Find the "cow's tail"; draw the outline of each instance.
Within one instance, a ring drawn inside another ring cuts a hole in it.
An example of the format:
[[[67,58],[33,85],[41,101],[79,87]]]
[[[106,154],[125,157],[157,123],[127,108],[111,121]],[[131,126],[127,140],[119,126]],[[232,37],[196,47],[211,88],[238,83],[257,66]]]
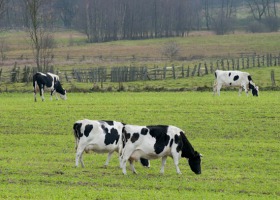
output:
[[[33,77],[33,87],[34,99],[35,103],[37,101],[36,97],[36,93],[37,87],[38,86],[37,82],[36,73]]]
[[[215,73],[215,79],[213,85],[213,95],[214,93],[214,96],[217,91],[217,71],[215,71],[214,75]]]
[[[77,149],[79,142],[80,138],[79,133],[80,133],[81,123],[74,123],[73,127],[73,131],[76,144],[75,142],[75,148],[77,151]]]

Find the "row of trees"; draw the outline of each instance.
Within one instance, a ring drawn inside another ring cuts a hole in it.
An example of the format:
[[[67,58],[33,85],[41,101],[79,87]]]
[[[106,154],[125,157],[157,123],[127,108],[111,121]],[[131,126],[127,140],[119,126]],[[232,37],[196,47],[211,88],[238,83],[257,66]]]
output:
[[[237,13],[241,14],[238,9],[245,9],[242,14],[248,14],[250,19],[244,24],[248,27],[258,24],[264,26],[270,31],[276,31],[279,27],[279,20],[278,16],[280,0],[175,0],[77,0],[0,0],[0,9],[1,27],[11,28],[18,27],[25,27],[30,17],[27,5],[34,5],[38,6],[38,13],[33,14],[40,15],[44,21],[44,25],[77,29],[78,30],[87,34],[89,42],[101,42],[110,40],[125,39],[132,39],[158,37],[183,36],[193,30],[200,30],[202,29],[213,30],[218,34],[224,34],[235,29],[237,20]]]
[[[237,18],[238,8],[246,8],[251,14],[253,31],[260,25],[264,26],[271,31],[276,31],[279,27],[279,22],[277,6],[280,6],[280,0],[173,0],[0,0],[0,28],[17,28],[24,29],[29,33],[37,66],[47,65],[51,60],[52,51],[54,44],[52,33],[53,27],[61,27],[75,29],[86,34],[89,42],[101,42],[113,40],[128,39],[158,38],[163,37],[186,36],[190,31],[204,29],[213,30],[218,34],[224,34],[235,29]]]

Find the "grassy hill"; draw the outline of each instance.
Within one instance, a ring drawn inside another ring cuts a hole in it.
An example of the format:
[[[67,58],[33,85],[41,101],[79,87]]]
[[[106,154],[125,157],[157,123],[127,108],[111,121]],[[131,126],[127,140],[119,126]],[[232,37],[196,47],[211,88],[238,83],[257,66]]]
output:
[[[86,43],[85,35],[74,31],[58,31],[53,34],[56,46],[53,50],[53,60],[51,64],[58,70],[72,70],[73,68],[84,69],[95,67],[136,66],[158,67],[177,65],[193,66],[199,62],[214,62],[218,59],[225,58],[236,58],[242,55],[250,55],[254,54],[262,55],[271,54],[279,57],[280,33],[262,33],[256,34],[238,33],[220,36],[215,35],[210,32],[193,32],[187,37],[157,39],[126,41],[118,41],[92,44]],[[11,31],[7,32],[2,32],[0,36],[2,43],[2,60],[0,67],[2,71],[2,78],[0,81],[0,91],[32,91],[31,83],[21,83],[11,84],[9,83],[11,71],[15,65],[21,69],[26,66],[35,66],[29,39],[26,33],[19,31]],[[96,91],[113,91],[121,89],[123,90],[140,91],[144,90],[148,91],[153,90],[195,90],[203,88],[206,90],[211,90],[214,78],[212,74],[201,77],[180,78],[175,80],[169,78],[159,81],[130,82],[121,84],[108,82],[95,84]],[[252,74],[255,81],[261,88],[269,88],[271,84],[270,76],[271,70],[275,71],[276,86],[279,85],[279,81],[280,73],[278,67],[271,67],[267,68],[245,69]],[[168,41],[173,41],[177,43],[179,47],[179,51],[177,57],[172,62],[161,53],[163,49]],[[88,91],[93,88],[93,83],[78,83],[74,80],[67,82],[63,80],[65,87],[69,91]]]

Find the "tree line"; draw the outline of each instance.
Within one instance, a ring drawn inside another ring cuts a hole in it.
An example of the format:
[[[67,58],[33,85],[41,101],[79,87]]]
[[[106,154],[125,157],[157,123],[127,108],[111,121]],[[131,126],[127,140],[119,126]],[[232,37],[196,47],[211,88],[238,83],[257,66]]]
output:
[[[0,29],[17,29],[24,30],[29,33],[30,38],[34,55],[34,60],[37,66],[38,70],[42,67],[47,67],[52,62],[53,56],[52,52],[55,44],[52,32],[60,28],[73,29],[83,33],[87,36],[88,42],[103,42],[117,40],[129,40],[150,38],[154,38],[186,36],[192,31],[201,30],[211,30],[220,35],[233,31],[241,24],[244,26],[249,27],[251,32],[270,31],[277,31],[280,23],[278,16],[280,0],[0,0]],[[248,15],[245,21],[238,19],[237,14],[242,14],[241,9],[246,10],[242,12]]]
[[[186,36],[190,31],[199,30],[212,30],[219,34],[224,34],[234,30],[240,26],[245,26],[253,32],[264,31],[277,31],[279,27],[279,0],[175,0],[74,0],[0,0],[0,28],[26,28],[32,16],[37,16],[37,23],[47,28],[59,27],[75,29],[86,34],[89,42],[100,42],[124,39],[133,39],[154,38],[180,36]],[[241,12],[241,9],[245,9],[244,13],[247,14],[247,18],[242,20],[238,19],[237,14]],[[33,12],[30,16],[30,6],[33,6]]]

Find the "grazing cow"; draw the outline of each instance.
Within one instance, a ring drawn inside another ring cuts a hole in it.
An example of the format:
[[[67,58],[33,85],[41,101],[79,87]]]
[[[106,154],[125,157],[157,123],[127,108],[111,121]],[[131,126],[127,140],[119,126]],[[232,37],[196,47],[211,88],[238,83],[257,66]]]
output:
[[[196,151],[194,149],[186,137],[182,130],[174,126],[156,125],[158,126],[145,126],[125,125],[123,132],[123,146],[121,156],[121,165],[123,174],[126,174],[126,163],[128,159],[132,170],[135,173],[137,173],[132,162],[140,160],[140,158],[149,159],[147,160],[153,159],[162,158],[162,164],[160,172],[164,174],[164,167],[168,156],[172,157],[178,174],[182,174],[178,166],[180,157],[183,157],[187,159],[191,169],[194,173],[199,174],[201,173],[201,155]]]
[[[112,154],[116,151],[116,152],[120,153],[122,145],[121,143],[122,139],[122,130],[124,126],[121,122],[111,121],[102,121],[83,119],[85,120],[80,120],[75,122],[73,127],[76,144],[76,168],[80,161],[83,168],[84,166],[82,155],[84,151],[87,153],[91,150],[98,153],[109,153],[105,165],[106,166],[108,165]]]
[[[58,99],[56,93],[56,92],[59,93],[61,98],[65,100],[66,100],[66,90],[62,88],[62,86],[57,75],[50,73],[45,74],[40,72],[37,72],[37,73],[33,75],[33,82],[34,94],[34,98],[35,102],[37,101],[36,96],[36,92],[37,88],[39,88],[41,99],[42,97],[42,101],[44,101],[44,89],[46,88],[51,90],[51,99],[52,101],[52,96],[54,92],[56,96],[56,99]]]
[[[255,86],[255,84],[253,82],[250,74],[246,72],[236,71],[228,71],[216,70],[215,73],[215,77],[216,79],[213,88],[214,96],[216,92],[219,96],[220,94],[220,90],[222,86],[228,86],[239,87],[239,95],[241,95],[242,89],[243,87],[248,97],[248,91],[251,90],[252,90],[253,97],[254,96],[258,96],[258,86]]]

